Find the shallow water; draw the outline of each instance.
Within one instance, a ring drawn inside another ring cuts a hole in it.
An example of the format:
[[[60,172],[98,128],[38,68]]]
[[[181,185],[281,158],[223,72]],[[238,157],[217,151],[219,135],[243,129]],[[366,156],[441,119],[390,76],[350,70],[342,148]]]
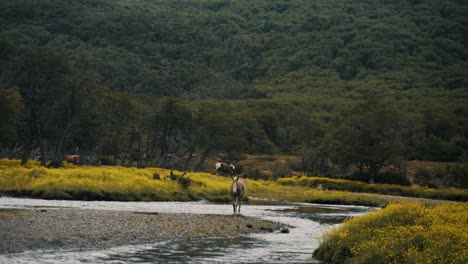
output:
[[[169,241],[143,245],[117,247],[108,249],[53,251],[54,252],[34,251],[17,254],[10,254],[0,255],[0,263],[312,263],[317,261],[312,258],[312,253],[318,246],[321,235],[328,230],[348,217],[360,215],[368,212],[372,208],[359,206],[324,205],[297,203],[275,203],[270,201],[254,200],[248,205],[243,205],[241,211],[243,216],[249,216],[282,223],[289,226],[290,233],[279,233],[255,234],[233,238],[215,238],[199,240],[191,240]],[[232,206],[227,204],[213,204],[205,202],[133,202],[75,201],[47,200],[0,197],[0,208],[20,208],[27,209],[72,207],[73,208],[134,211],[141,212],[190,213],[201,214],[220,214],[225,215],[232,214]]]

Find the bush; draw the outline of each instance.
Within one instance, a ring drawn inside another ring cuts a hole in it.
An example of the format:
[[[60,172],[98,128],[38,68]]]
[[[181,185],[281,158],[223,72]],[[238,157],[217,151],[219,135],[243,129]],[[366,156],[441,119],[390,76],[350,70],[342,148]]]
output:
[[[468,165],[462,165],[448,166],[448,165],[444,168],[437,168],[433,169],[421,168],[416,171],[415,176],[415,184],[432,188],[443,188],[447,187],[464,188],[468,188]]]
[[[114,166],[116,165],[113,159],[109,158],[110,157],[105,157],[103,156],[98,159],[99,164],[105,166]]]
[[[270,177],[269,176],[262,173],[258,168],[252,167],[244,167],[244,170],[243,177],[255,180],[266,180]]]
[[[320,189],[342,191],[373,193],[414,197],[437,199],[460,201],[468,201],[468,193],[463,189],[442,189],[436,190],[423,187],[414,187],[391,184],[368,184],[363,182],[347,180],[318,177],[308,177],[292,178],[287,178],[277,179],[279,184],[293,186],[302,186]]]
[[[191,179],[187,177],[182,175],[183,176],[178,176],[176,179],[178,183],[179,183],[182,188],[187,189],[189,188],[192,183],[192,180]]]
[[[273,179],[277,179],[283,177],[291,176],[291,170],[289,167],[288,163],[284,162],[275,162],[272,169],[272,175]]]
[[[392,204],[382,210],[369,213],[365,215],[347,220],[337,228],[328,233],[320,246],[313,254],[315,258],[330,263],[454,263],[468,263],[468,256],[465,251],[468,246],[468,233],[459,231],[468,229],[468,222],[464,220],[468,214],[468,206],[463,203],[446,203],[435,206],[427,206],[420,203],[405,203]]]
[[[391,171],[387,171],[377,174],[375,177],[375,183],[390,184],[395,184],[405,186],[409,186],[412,184],[411,183],[407,177],[403,174],[397,172]],[[347,179],[351,180],[359,181],[367,183],[369,178],[367,174],[361,174],[357,171],[351,174]]]

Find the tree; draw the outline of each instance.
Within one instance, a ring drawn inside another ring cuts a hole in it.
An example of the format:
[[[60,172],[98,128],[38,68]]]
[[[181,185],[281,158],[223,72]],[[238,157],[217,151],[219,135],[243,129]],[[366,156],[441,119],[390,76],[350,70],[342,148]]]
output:
[[[2,70],[0,70],[0,146],[15,142],[17,136],[16,125],[17,110],[20,107],[21,101],[17,87],[12,85],[14,78],[13,78],[16,65],[15,61],[16,53],[14,46],[7,40],[0,36],[0,63]]]
[[[213,152],[224,152],[232,156],[236,157],[246,149],[248,144],[242,133],[241,125],[239,119],[226,112],[222,105],[217,107],[214,105],[204,104],[196,112],[195,120],[194,124],[195,138],[200,155],[200,157],[196,165],[194,170],[199,171],[209,154]]]
[[[391,162],[401,158],[402,152],[402,145],[400,137],[400,124],[403,117],[401,113],[393,106],[389,103],[381,101],[375,98],[371,98],[344,113],[341,123],[335,131],[331,132],[330,152],[333,160],[343,164],[355,164],[359,169],[361,175],[365,173],[368,177],[369,183],[375,183],[375,177],[383,167],[387,165]]]
[[[0,146],[4,144],[7,145],[16,141],[17,136],[16,125],[17,110],[20,106],[20,99],[18,91],[15,87],[14,89],[4,91],[0,88]]]
[[[63,53],[54,49],[46,47],[34,47],[27,50],[23,57],[21,68],[19,74],[19,85],[22,101],[24,106],[23,119],[20,125],[23,132],[23,139],[26,143],[25,149],[22,160],[22,164],[26,163],[35,142],[39,145],[41,156],[41,165],[46,166],[46,160],[48,143],[59,138],[69,120],[69,102],[71,91],[69,84],[70,65],[67,59]]]

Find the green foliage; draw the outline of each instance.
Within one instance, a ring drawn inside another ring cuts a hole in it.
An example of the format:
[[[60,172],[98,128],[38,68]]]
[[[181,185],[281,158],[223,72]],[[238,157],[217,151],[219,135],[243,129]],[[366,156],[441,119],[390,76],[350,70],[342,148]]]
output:
[[[378,177],[375,162],[384,158],[389,161],[414,159],[456,161],[468,151],[468,123],[466,103],[467,36],[466,31],[468,8],[464,1],[448,0],[441,4],[436,1],[310,1],[302,0],[290,2],[281,0],[239,1],[215,0],[163,1],[125,0],[67,1],[63,0],[37,1],[5,0],[0,9],[0,61],[2,68],[0,75],[0,142],[3,147],[18,144],[28,149],[21,154],[26,160],[34,145],[41,145],[43,159],[59,158],[65,152],[79,151],[88,156],[102,156],[117,163],[142,167],[151,165],[172,166],[182,170],[203,168],[207,156],[221,153],[237,159],[244,153],[286,153],[301,156],[305,174],[331,175],[330,162],[371,164],[369,174]],[[17,85],[21,95],[18,101],[2,96]],[[388,105],[376,104],[367,108],[360,107],[370,97],[379,98]],[[191,157],[164,160],[168,153]],[[400,128],[382,129],[398,123]]]
[[[406,186],[410,186],[411,184],[410,180],[408,178],[403,172],[393,171],[389,170],[389,171],[382,172],[376,175],[375,178],[375,183],[392,184]],[[366,182],[368,181],[368,177],[366,174],[362,174],[357,171],[355,171],[348,176],[343,178],[345,179],[349,179],[349,180]]]
[[[17,108],[14,98],[9,94],[0,90],[0,142],[10,143],[16,140],[17,133],[15,123]]]
[[[180,184],[182,188],[187,189],[189,188],[192,183],[192,180],[189,178],[182,175],[182,176],[177,177],[176,181]]]
[[[415,183],[419,185],[434,188],[454,187],[468,189],[468,167],[465,163],[464,165],[446,166],[443,168],[437,168],[431,169],[421,168],[416,171],[415,178]]]
[[[359,169],[362,175],[364,170],[369,178],[369,183],[373,183],[381,168],[393,160],[398,160],[402,158],[403,150],[402,143],[400,139],[401,123],[403,116],[395,107],[388,103],[380,101],[374,97],[371,97],[363,103],[354,108],[346,111],[343,115],[343,119],[337,129],[331,133],[329,150],[333,159],[344,165],[355,164]]]
[[[464,30],[467,8],[463,2],[452,0],[440,5],[432,1],[424,1],[414,4],[382,1],[364,2],[321,1],[313,2],[303,0],[287,3],[281,0],[250,2],[246,0],[232,2],[215,0],[158,2],[138,1],[77,1],[70,3],[62,0],[43,2],[10,1],[4,4],[0,14],[3,33],[21,48],[36,45],[49,45],[63,48],[75,57],[84,50],[92,51],[97,57],[96,66],[113,89],[173,96],[187,96],[191,98],[245,98],[246,94],[238,94],[241,89],[251,90],[253,94],[261,95],[265,85],[276,85],[275,93],[284,89],[300,92],[318,89],[337,89],[348,81],[354,81],[360,88],[378,83],[380,87],[402,90],[435,86],[452,89],[462,88],[467,83],[462,69],[466,67],[466,50],[467,38]],[[292,75],[304,75],[295,83],[288,82]]]

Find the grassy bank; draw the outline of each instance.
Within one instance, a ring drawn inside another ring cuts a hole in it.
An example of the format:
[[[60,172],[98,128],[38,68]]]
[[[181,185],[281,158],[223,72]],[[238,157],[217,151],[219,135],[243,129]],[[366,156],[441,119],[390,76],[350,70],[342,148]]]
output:
[[[327,234],[321,245],[314,253],[315,258],[331,263],[371,263],[375,264],[382,263],[468,263],[468,234],[463,230],[468,230],[468,206],[463,203],[450,202],[434,206],[429,206],[418,203],[406,203],[392,204],[382,210],[372,212],[363,216],[351,219],[346,221],[336,229]]]
[[[305,177],[295,178],[290,177],[278,179],[278,183],[289,186],[299,186],[332,190],[355,192],[361,192],[403,196],[423,198],[459,201],[468,201],[468,190],[450,188],[448,189],[434,189],[422,187],[410,186],[403,186],[391,184],[368,184],[363,182],[346,180],[315,177]]]
[[[171,173],[168,169],[148,168],[142,169],[122,167],[99,167],[67,165],[63,168],[51,169],[40,167],[37,162],[32,161],[25,167],[20,166],[18,161],[11,161],[3,159],[0,163],[0,191],[14,195],[30,196],[35,198],[58,199],[103,200],[134,201],[186,201],[204,199],[217,202],[226,202],[230,201],[229,189],[231,182],[230,178],[217,176],[206,173],[187,173],[182,182],[168,179],[162,180],[153,180],[153,174],[157,173],[163,178]],[[322,191],[300,186],[285,186],[272,181],[257,181],[245,179],[247,186],[246,195],[259,198],[307,202],[342,204],[350,204],[376,206],[385,204],[386,200],[340,191]],[[183,174],[175,171],[176,175]]]

